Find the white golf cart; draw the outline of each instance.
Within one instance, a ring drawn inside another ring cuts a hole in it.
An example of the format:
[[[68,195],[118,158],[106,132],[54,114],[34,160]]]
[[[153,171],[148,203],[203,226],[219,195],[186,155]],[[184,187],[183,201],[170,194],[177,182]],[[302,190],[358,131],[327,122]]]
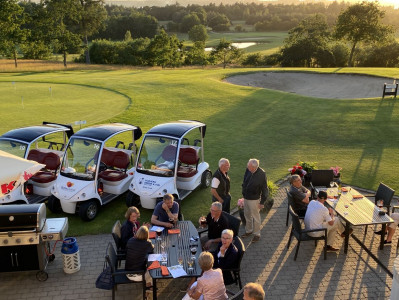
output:
[[[68,138],[73,134],[73,130],[71,126],[46,122],[42,125],[26,127],[12,130],[0,136],[0,150],[28,160],[33,160],[46,166],[40,171],[33,176],[23,185],[14,189],[9,193],[0,199],[0,204],[33,204],[45,201],[51,194],[51,189],[56,180],[57,174]]]
[[[127,191],[133,176],[136,153],[135,141],[141,137],[142,133],[140,127],[121,123],[113,123],[94,126],[82,129],[72,136],[69,142],[63,158],[60,173],[52,190],[52,195],[48,201],[48,208],[55,213],[63,211],[72,214],[78,213],[83,220],[90,221],[96,217],[100,206],[105,205]]]
[[[136,165],[136,170],[129,188],[126,201],[127,206],[136,206],[140,204],[143,208],[154,209],[155,205],[167,193],[172,193],[177,201],[181,201],[189,194],[199,186],[209,187],[212,179],[212,174],[209,168],[209,164],[204,161],[204,154],[203,141],[205,136],[206,124],[196,121],[182,120],[174,122],[157,125],[148,131],[145,135],[141,146]]]

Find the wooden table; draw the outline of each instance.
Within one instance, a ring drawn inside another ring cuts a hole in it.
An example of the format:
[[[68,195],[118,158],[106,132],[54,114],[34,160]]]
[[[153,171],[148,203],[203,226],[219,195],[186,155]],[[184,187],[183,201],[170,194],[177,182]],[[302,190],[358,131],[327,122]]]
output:
[[[353,198],[354,195],[360,195],[362,194],[353,188],[347,187],[346,186],[347,192],[342,192],[339,199],[329,199],[325,202],[333,208],[336,212],[346,223],[345,230],[345,236],[344,253],[347,253],[349,240],[349,232],[350,226],[358,226],[382,224],[382,233],[380,241],[380,250],[384,248],[386,225],[392,223],[393,221],[387,214],[379,215],[379,208],[371,201],[368,198],[364,197],[356,199]],[[316,188],[318,191],[322,190],[326,191],[329,197],[338,195],[338,188],[328,188]],[[361,243],[359,239],[354,236],[352,237],[359,243]],[[361,246],[366,249],[364,245]]]
[[[168,256],[167,267],[171,266],[178,265],[178,256],[182,254],[183,260],[183,267],[187,274],[188,275],[183,277],[197,277],[201,276],[202,271],[198,263],[198,258],[202,250],[197,230],[191,221],[178,221],[176,228],[180,228],[180,234],[169,234],[167,229],[164,230],[161,237],[163,241],[158,241],[154,238],[152,241],[155,247],[154,249],[154,253],[162,253],[161,244],[163,243]],[[150,274],[153,279],[153,299],[156,300],[157,298],[156,283],[157,279],[169,279],[173,278],[172,275],[162,276],[160,267],[159,269],[150,270]],[[195,260],[192,271],[188,271],[188,267],[187,262],[191,255],[190,247],[194,245],[197,247],[196,259]],[[192,237],[198,238],[197,241],[190,241],[191,236]]]

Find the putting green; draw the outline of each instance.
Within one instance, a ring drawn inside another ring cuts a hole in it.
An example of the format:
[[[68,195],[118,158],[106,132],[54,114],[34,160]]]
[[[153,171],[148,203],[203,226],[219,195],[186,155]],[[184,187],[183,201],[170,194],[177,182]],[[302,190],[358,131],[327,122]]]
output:
[[[47,121],[74,125],[75,121],[85,120],[88,124],[92,124],[100,122],[106,122],[111,118],[119,114],[129,107],[131,101],[129,97],[118,92],[108,89],[72,84],[34,83],[36,82],[0,82],[0,109],[2,117],[0,124],[0,135],[14,128],[39,124],[43,121]]]

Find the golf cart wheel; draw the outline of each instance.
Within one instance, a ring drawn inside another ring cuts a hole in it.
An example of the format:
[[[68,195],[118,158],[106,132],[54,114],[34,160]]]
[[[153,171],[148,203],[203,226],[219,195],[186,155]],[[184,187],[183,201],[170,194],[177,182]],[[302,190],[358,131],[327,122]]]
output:
[[[47,280],[48,278],[48,273],[44,271],[40,271],[36,273],[36,276],[37,280],[42,282]]]
[[[126,200],[126,204],[128,208],[129,207],[133,206],[138,207],[140,206],[140,197],[136,194],[132,192],[129,190],[127,194]]]
[[[49,209],[52,213],[60,213],[62,212],[62,208],[59,199],[53,195],[52,195],[48,198],[48,202],[47,205]]]
[[[203,174],[202,175],[201,180],[201,184],[203,188],[207,188],[211,185],[212,179],[212,174],[210,170],[205,170]]]
[[[96,200],[89,200],[82,203],[81,204],[79,210],[79,214],[82,220],[87,221],[91,221],[97,216],[98,210],[98,204]]]

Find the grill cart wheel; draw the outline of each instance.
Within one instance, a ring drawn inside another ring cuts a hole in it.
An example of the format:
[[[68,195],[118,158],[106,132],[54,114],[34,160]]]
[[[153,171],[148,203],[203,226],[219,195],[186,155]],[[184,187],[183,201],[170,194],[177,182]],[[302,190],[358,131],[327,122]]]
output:
[[[36,276],[37,280],[42,282],[47,280],[48,278],[48,273],[44,271],[40,271],[36,273]]]

